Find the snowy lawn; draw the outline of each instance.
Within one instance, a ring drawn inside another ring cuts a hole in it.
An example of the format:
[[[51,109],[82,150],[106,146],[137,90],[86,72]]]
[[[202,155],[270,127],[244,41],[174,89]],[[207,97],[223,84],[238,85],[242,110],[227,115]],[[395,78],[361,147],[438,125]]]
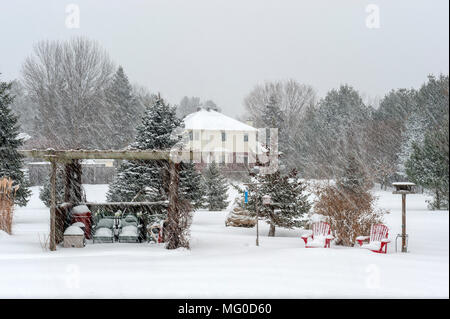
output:
[[[17,208],[12,237],[0,232],[0,298],[27,297],[60,298],[95,297],[130,298],[137,297],[164,298],[203,298],[236,297],[305,298],[436,297],[449,298],[449,219],[447,211],[432,212],[427,210],[424,195],[407,195],[407,231],[410,235],[409,254],[395,253],[394,243],[390,244],[387,256],[356,248],[306,249],[300,237],[301,231],[277,229],[277,238],[267,238],[268,227],[264,224],[261,229],[260,247],[255,247],[255,229],[226,228],[224,222],[227,212],[197,211],[195,215],[192,230],[191,250],[167,251],[162,245],[150,244],[90,244],[82,249],[68,249],[60,248],[55,252],[43,251],[40,242],[48,231],[48,209],[38,200],[38,188],[34,186],[32,199],[26,208]],[[379,206],[391,210],[391,214],[385,217],[392,241],[401,230],[401,197],[388,192],[376,191],[380,198]],[[102,201],[107,188],[103,185],[86,185],[88,200]]]

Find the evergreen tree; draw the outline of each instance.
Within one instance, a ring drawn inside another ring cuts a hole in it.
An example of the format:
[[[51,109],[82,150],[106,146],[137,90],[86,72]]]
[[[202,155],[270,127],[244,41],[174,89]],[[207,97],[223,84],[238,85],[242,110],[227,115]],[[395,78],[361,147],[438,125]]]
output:
[[[226,208],[228,204],[227,200],[227,192],[228,188],[227,183],[225,179],[221,174],[217,165],[214,160],[208,167],[205,176],[206,196],[206,200],[207,206],[210,211],[218,210],[222,210]]]
[[[449,123],[447,114],[446,120],[442,125],[426,133],[422,144],[413,143],[413,150],[410,158],[406,163],[406,171],[408,176],[411,181],[431,191],[434,197],[433,201],[430,205],[432,209],[437,209],[448,208],[449,204]]]
[[[181,119],[190,114],[196,112],[199,107],[201,107],[201,102],[199,97],[190,97],[184,96],[180,102],[177,108],[177,116]]]
[[[428,76],[428,82],[424,83],[419,90],[417,96],[418,112],[420,112],[421,116],[424,120],[426,127],[434,127],[442,124],[446,120],[449,110],[449,76],[441,74],[437,77],[433,75]]]
[[[270,97],[268,102],[263,109],[262,119],[263,123],[266,128],[279,128],[279,131],[282,126],[283,126],[284,118],[283,112],[281,110],[278,104],[278,101],[276,95],[272,94]]]
[[[255,216],[257,209],[259,212],[259,217],[266,220],[270,227],[269,236],[275,236],[276,227],[289,228],[304,226],[304,218],[308,213],[311,207],[306,190],[307,185],[303,182],[299,180],[298,173],[294,168],[289,174],[282,174],[278,171],[272,174],[259,175],[255,176],[254,183],[249,185],[248,203],[242,205],[246,210],[251,211]],[[273,204],[268,206],[262,204],[262,196],[269,195]],[[242,195],[245,190],[236,187]]]
[[[406,167],[406,163],[409,159],[413,151],[413,145],[422,143],[424,138],[425,126],[423,119],[418,112],[412,112],[406,121],[405,127],[404,131],[402,135],[402,143],[400,147],[400,151],[398,154],[397,175],[403,179],[407,179]]]
[[[18,119],[11,111],[10,106],[14,98],[10,93],[12,83],[0,82],[0,177],[10,177],[14,182],[14,184],[19,186],[15,199],[15,203],[21,206],[25,206],[31,193],[27,179],[22,170],[23,166],[23,156],[18,152],[18,148],[24,144],[22,140],[18,138],[19,130],[18,124]]]
[[[212,110],[217,112],[221,112],[221,110],[214,101],[210,100],[206,100],[203,104],[204,109],[205,108],[208,108]]]
[[[278,150],[283,153],[286,152],[288,143],[287,138],[284,134],[283,125],[284,127],[284,115],[280,108],[276,95],[272,94],[269,98],[268,103],[264,107],[262,111],[262,123],[266,129],[274,128],[278,128]],[[270,146],[270,131],[266,131],[266,141],[264,141],[269,148]]]
[[[321,100],[318,107],[314,112],[311,123],[304,124],[314,128],[313,133],[308,135],[312,139],[307,142],[309,147],[303,151],[309,154],[309,161],[316,172],[316,176],[331,178],[339,176],[340,171],[345,161],[345,154],[342,153],[342,145],[347,144],[350,146],[361,147],[365,143],[362,132],[364,132],[372,117],[372,109],[364,104],[358,92],[348,85],[341,85],[338,90],[333,89]],[[352,132],[359,132],[354,137],[352,144],[348,143],[347,138]]]
[[[364,192],[370,188],[371,184],[369,180],[369,175],[362,159],[359,148],[358,144],[354,142],[355,138],[354,134],[349,133],[346,140],[347,142],[343,152],[342,165],[341,171],[337,179],[337,186],[342,189],[344,189],[349,192],[360,193]]]
[[[338,186],[345,189],[356,193],[367,190],[368,186],[367,177],[365,173],[362,165],[359,161],[357,157],[354,153],[350,153],[346,159],[345,166],[343,170],[343,174],[337,181]]]
[[[134,160],[132,161],[123,161],[120,165],[115,180],[110,185],[107,197],[108,201],[114,201],[167,200],[167,193],[164,185],[165,167],[164,163],[157,161],[148,161]],[[181,125],[181,121],[175,115],[176,109],[166,104],[162,98],[158,96],[154,100],[153,104],[147,106],[142,119],[142,123],[137,128],[137,135],[132,147],[141,150],[168,150],[180,139],[173,134],[174,130]]]
[[[111,141],[109,146],[112,148],[118,149],[130,144],[133,140],[135,133],[135,124],[137,124],[139,119],[137,117],[139,104],[137,98],[133,95],[131,86],[122,66],[120,66],[114,76],[111,84],[107,91],[108,102],[111,109],[109,112],[111,119],[110,123],[111,127],[107,128],[111,130]]]
[[[202,175],[196,169],[194,163],[184,163],[184,161],[181,165],[180,176],[180,180],[179,191],[182,197],[190,202],[193,208],[196,209],[203,208],[205,202],[206,192],[204,180]]]

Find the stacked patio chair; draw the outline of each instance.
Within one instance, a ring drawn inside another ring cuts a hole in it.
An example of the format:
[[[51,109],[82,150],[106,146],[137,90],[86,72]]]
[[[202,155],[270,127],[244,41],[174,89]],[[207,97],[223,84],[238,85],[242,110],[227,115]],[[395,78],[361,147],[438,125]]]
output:
[[[94,227],[93,243],[113,243],[114,241],[114,219],[112,218],[101,218]]]
[[[139,224],[139,221],[137,217],[129,214],[130,215],[128,215],[121,219],[120,224],[119,243],[136,243],[140,242],[140,228],[143,226]]]

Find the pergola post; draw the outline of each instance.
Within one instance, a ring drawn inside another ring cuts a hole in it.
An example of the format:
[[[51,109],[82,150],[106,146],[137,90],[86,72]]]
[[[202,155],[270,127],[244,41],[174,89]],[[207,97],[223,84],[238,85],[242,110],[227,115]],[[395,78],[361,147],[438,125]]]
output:
[[[72,172],[74,176],[72,180],[72,187],[74,195],[74,198],[72,199],[75,203],[79,203],[82,202],[82,170],[81,161],[79,160],[73,160],[72,163],[73,167],[73,171]]]
[[[51,252],[56,250],[56,184],[57,164],[55,160],[53,160],[55,159],[51,160],[51,171],[50,180],[51,194],[50,217],[50,233],[49,244]]]
[[[167,228],[168,238],[167,249],[175,249],[179,247],[179,218],[178,209],[179,211],[178,202],[178,195],[179,177],[180,163],[175,163],[169,160],[169,171],[170,175],[169,180],[169,191],[168,198],[169,202],[168,209],[168,223]]]
[[[67,202],[72,202],[72,197],[71,199],[72,191],[72,181],[73,171],[73,167],[72,163],[65,163],[65,168],[64,173],[65,171],[64,191],[64,201]]]

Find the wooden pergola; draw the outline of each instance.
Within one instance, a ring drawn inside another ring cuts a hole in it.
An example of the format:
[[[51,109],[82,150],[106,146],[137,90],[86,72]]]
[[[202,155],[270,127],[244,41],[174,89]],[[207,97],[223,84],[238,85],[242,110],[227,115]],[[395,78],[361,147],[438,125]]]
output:
[[[51,197],[50,210],[50,232],[49,245],[51,251],[55,251],[57,243],[61,241],[62,232],[57,236],[56,226],[57,210],[59,209],[64,218],[71,203],[85,204],[89,207],[97,206],[112,207],[131,207],[151,205],[162,205],[167,207],[168,219],[168,225],[167,229],[168,237],[168,243],[167,248],[171,249],[178,248],[178,242],[176,236],[170,236],[171,229],[175,229],[178,224],[178,207],[177,203],[178,199],[178,189],[180,162],[174,160],[174,154],[169,151],[157,150],[145,150],[147,151],[135,150],[56,150],[52,149],[40,150],[32,149],[34,150],[21,150],[20,153],[28,158],[38,158],[50,162],[51,166],[50,173]],[[83,203],[81,200],[81,165],[80,160],[85,159],[107,159],[128,160],[159,161],[167,163],[169,169],[168,202],[156,202],[100,203]],[[56,184],[57,164],[64,164],[64,201],[66,205],[57,206],[56,199]],[[181,156],[182,152],[177,152],[175,156]]]

